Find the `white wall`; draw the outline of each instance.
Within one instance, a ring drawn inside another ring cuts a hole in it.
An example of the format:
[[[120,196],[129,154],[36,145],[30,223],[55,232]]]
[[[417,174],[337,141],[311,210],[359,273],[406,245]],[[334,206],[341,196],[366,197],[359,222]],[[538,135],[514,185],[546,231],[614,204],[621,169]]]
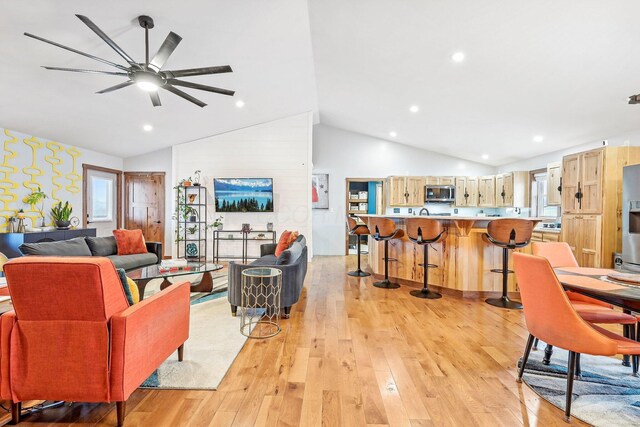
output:
[[[548,163],[561,161],[564,156],[594,149],[599,148],[603,146],[603,140],[599,140],[548,153],[538,156],[508,164],[502,165],[496,168],[496,173],[512,171],[527,171],[546,168]],[[608,137],[607,142],[609,146],[618,146],[627,145],[636,146],[640,145],[640,132],[633,132],[609,138]]]
[[[492,174],[496,171],[493,167],[423,150],[418,148],[375,138],[323,125],[315,125],[313,131],[313,173],[329,173],[329,210],[313,209],[313,220],[314,253],[318,255],[344,255],[346,207],[345,203],[346,187],[346,178],[385,178],[391,175],[405,175],[434,176],[447,175],[471,176]]]
[[[243,223],[249,223],[255,229],[266,229],[267,222],[273,222],[278,235],[286,229],[297,230],[306,236],[310,257],[313,249],[311,226],[311,193],[312,112],[298,115],[179,145],[173,147],[173,171],[174,181],[193,175],[194,170],[202,170],[202,184],[208,187],[209,221],[218,216],[213,210],[213,179],[246,177],[251,178],[273,178],[274,202],[274,213],[221,213],[224,217],[224,229],[239,229]],[[175,209],[174,202],[171,209]]]
[[[171,201],[174,195],[172,188],[176,185],[173,178],[172,163],[172,149],[170,147],[141,155],[124,159],[124,172],[165,172],[165,215],[164,219],[165,227],[165,244],[163,249],[164,255],[171,256],[172,250],[171,242],[173,238],[171,220],[174,208]]]

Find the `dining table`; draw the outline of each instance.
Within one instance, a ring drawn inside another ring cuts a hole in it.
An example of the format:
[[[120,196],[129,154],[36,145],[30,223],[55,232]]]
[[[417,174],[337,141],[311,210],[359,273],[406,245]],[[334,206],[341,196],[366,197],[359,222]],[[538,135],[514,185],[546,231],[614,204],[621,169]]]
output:
[[[621,308],[627,314],[640,313],[640,274],[631,271],[584,267],[559,267],[554,269],[559,281],[566,290],[576,292]],[[545,351],[545,361],[548,362],[552,350],[549,346]],[[624,356],[623,365],[630,366],[629,356]],[[635,335],[627,338],[636,339]]]

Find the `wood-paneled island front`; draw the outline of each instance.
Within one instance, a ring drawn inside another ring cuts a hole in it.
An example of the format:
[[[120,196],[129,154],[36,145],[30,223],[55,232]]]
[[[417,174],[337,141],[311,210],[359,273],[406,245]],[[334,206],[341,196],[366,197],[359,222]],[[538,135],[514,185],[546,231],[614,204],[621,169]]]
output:
[[[429,284],[437,286],[446,293],[469,297],[497,296],[502,290],[502,278],[500,274],[492,273],[491,269],[502,268],[502,249],[486,242],[481,238],[489,222],[500,218],[484,217],[430,216],[425,218],[434,219],[442,222],[447,229],[447,237],[442,242],[432,245],[429,261],[439,267],[429,269]],[[423,248],[410,241],[405,235],[402,239],[389,241],[389,258],[397,260],[389,262],[389,277],[397,279],[402,284],[407,284],[421,287],[423,280],[423,268],[419,265],[423,260]],[[368,262],[374,277],[384,277],[384,243],[376,241],[369,235],[369,249]],[[393,220],[399,228],[405,229],[405,219],[420,217],[404,215],[369,215],[369,217],[385,217]],[[514,274],[509,277],[509,292],[517,292]],[[531,253],[530,246],[517,250],[521,252]],[[542,219],[536,218],[522,218],[530,220],[537,224]],[[366,223],[367,216],[360,217]]]

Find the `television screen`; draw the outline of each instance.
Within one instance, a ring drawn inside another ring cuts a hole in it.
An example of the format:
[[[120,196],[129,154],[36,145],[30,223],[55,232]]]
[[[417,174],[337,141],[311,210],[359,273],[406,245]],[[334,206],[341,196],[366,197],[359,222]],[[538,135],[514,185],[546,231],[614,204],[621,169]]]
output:
[[[216,178],[214,181],[215,205],[216,212],[273,212],[273,183],[271,178]]]

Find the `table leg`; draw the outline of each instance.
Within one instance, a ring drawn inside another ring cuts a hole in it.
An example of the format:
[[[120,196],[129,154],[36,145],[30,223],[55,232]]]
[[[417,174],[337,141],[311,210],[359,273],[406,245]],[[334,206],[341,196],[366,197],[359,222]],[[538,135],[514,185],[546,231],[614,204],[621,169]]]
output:
[[[144,294],[146,286],[151,279],[137,279],[139,280],[134,280],[139,291],[140,300],[141,302],[144,298]]]
[[[201,281],[191,287],[191,292],[211,292],[213,289],[213,278],[211,272],[204,272]]]
[[[163,277],[163,282],[161,283],[160,288],[162,290],[166,289],[168,287],[174,283],[170,282],[166,277],[164,279]]]
[[[623,325],[623,336],[626,338],[634,339],[635,338],[631,336],[630,331],[630,325]],[[630,367],[631,365],[631,359],[629,355],[623,355],[623,359],[622,364],[623,366]],[[627,309],[623,309],[624,314],[631,314],[631,311]]]

